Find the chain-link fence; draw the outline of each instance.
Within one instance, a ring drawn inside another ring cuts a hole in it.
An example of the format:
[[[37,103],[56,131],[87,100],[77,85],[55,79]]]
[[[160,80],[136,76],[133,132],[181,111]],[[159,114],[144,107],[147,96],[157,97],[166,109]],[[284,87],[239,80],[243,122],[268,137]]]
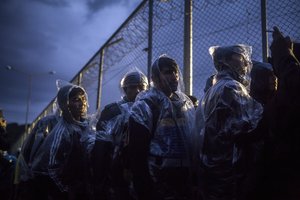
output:
[[[184,0],[144,0],[121,26],[90,60],[76,76],[72,80],[73,83],[82,85],[87,91],[89,98],[89,114],[95,113],[99,108],[100,110],[107,104],[119,100],[122,95],[119,83],[123,75],[135,67],[140,69],[143,73],[148,74],[149,70],[148,67],[150,63],[160,55],[165,53],[174,58],[179,64],[182,71],[184,67],[185,43],[185,31],[184,20],[186,16],[192,16],[192,40],[192,66],[192,91],[193,95],[199,98],[203,95],[206,79],[215,72],[208,50],[209,46],[220,45],[230,45],[240,43],[251,45],[253,48],[253,53],[252,58],[259,61],[264,60],[264,51],[267,52],[268,45],[271,41],[271,36],[266,30],[272,30],[272,26],[278,26],[283,33],[290,36],[296,40],[300,41],[300,0],[295,0]],[[37,118],[33,123],[31,127],[42,117],[51,113],[56,109],[54,99],[49,105]],[[191,13],[186,13],[186,3],[191,3],[192,6]]]

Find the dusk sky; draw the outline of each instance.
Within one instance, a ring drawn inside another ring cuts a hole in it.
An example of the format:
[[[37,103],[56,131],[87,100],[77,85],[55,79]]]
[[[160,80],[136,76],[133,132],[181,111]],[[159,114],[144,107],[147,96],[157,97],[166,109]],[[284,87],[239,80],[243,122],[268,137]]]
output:
[[[6,120],[10,123],[16,122],[20,124],[25,124],[27,100],[29,88],[29,76],[32,76],[31,98],[28,122],[31,123],[42,111],[55,96],[58,91],[55,84],[56,79],[71,80],[126,19],[139,4],[143,0],[0,0],[0,87],[1,91],[0,102],[0,108],[3,110]],[[55,74],[49,74],[50,71],[55,71]]]

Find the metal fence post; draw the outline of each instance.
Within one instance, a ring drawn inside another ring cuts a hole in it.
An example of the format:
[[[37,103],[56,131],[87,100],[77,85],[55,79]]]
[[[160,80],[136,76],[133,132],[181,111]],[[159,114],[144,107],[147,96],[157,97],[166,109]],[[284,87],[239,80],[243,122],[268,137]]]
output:
[[[183,51],[184,55],[184,72],[183,77],[184,75],[185,93],[188,95],[192,95],[193,91],[193,83],[192,85],[193,77],[193,54],[192,50],[193,46],[192,47],[193,39],[193,29],[192,31],[193,25],[192,11],[193,5],[193,0],[187,0],[185,1],[184,20],[184,47]]]
[[[103,73],[104,57],[104,49],[103,47],[100,51],[100,55],[99,70],[98,85],[97,101],[96,107],[97,111],[100,107],[101,103],[102,87],[103,74],[102,71]]]
[[[78,82],[77,85],[81,86],[82,80],[82,71],[78,74],[77,81]]]
[[[152,51],[153,29],[153,0],[149,0],[149,10],[148,33],[148,52],[147,69],[148,85],[150,86],[151,73],[152,57]]]
[[[263,62],[267,62],[268,52],[268,43],[267,22],[266,5],[266,1],[268,0],[261,0],[261,24],[262,42],[262,58]]]

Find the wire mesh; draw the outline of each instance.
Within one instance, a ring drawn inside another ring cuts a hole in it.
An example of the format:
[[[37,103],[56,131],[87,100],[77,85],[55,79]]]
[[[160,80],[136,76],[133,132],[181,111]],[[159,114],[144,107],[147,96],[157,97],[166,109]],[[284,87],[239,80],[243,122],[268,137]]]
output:
[[[231,45],[239,43],[247,44],[253,47],[253,51],[252,58],[262,62],[262,55],[261,0],[193,0],[193,25],[193,86],[194,96],[201,98],[206,81],[209,76],[215,72],[211,58],[207,51],[209,47],[215,45]],[[82,70],[79,74],[72,79],[75,84],[80,83],[88,92],[90,104],[89,113],[96,112],[97,95],[100,89],[102,90],[100,110],[107,104],[119,100],[122,95],[122,91],[119,86],[119,82],[125,73],[135,67],[139,68],[143,73],[147,74],[148,43],[149,7],[149,1],[145,0],[123,25],[118,30],[101,49],[103,50],[102,86],[98,88],[100,54],[95,56]],[[181,0],[153,0],[153,22],[152,61],[160,55],[165,53],[174,58],[179,64],[181,69],[183,68],[184,50],[184,7],[185,1]],[[270,30],[275,25],[279,27],[283,33],[298,41],[300,40],[300,0],[268,0],[266,5],[267,19],[267,29]],[[269,33],[268,41],[270,45],[272,39]],[[50,111],[46,111],[41,114],[50,113]]]
[[[121,89],[119,85],[120,81],[127,71],[137,68],[142,71],[146,76],[147,72],[147,59],[148,20],[148,4],[145,4],[134,17],[130,19],[116,35],[110,40],[111,42],[106,45],[104,49],[103,75],[102,86],[102,91],[100,108],[102,108],[109,103],[120,100],[120,99],[123,94]]]
[[[280,31],[286,36],[288,35],[294,40],[300,42],[300,23],[299,25],[300,17],[300,1],[298,0],[287,0],[283,1],[277,0],[272,0],[267,1],[267,12],[268,16],[267,25],[267,29],[270,30],[275,26],[279,27]],[[272,36],[270,33],[268,39],[270,45],[272,40]],[[271,33],[273,32],[268,32]]]
[[[81,75],[81,86],[86,89],[85,90],[88,96],[89,107],[88,108],[88,114],[93,114],[97,108],[97,104],[98,84],[99,75],[100,59],[100,54],[96,54],[91,60],[82,72]]]
[[[194,9],[193,13],[194,19],[193,23],[194,27],[193,48],[194,46],[193,63],[194,76],[193,80],[194,90],[194,95],[199,98],[203,95],[203,91],[207,78],[215,72],[212,60],[208,52],[209,47],[216,45],[220,46],[238,44],[247,44],[253,47],[253,58],[261,61],[261,41],[260,2],[259,0],[246,1],[236,0],[208,0],[202,1],[194,1]]]
[[[162,54],[166,54],[171,57],[175,59],[179,65],[182,73],[183,67],[183,48],[184,14],[184,1],[154,1],[153,6],[153,48],[152,46],[153,52],[153,59],[155,60],[158,56]]]

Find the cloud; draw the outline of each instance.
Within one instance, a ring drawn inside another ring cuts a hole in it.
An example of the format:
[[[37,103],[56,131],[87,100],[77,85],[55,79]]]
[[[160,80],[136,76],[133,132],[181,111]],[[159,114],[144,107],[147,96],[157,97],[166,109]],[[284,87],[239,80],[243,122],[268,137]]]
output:
[[[64,7],[70,5],[69,2],[71,1],[63,0],[31,0],[34,1],[46,4],[50,6],[57,7]]]
[[[21,67],[27,64],[33,64],[29,63],[31,58],[30,54],[34,52],[39,52],[40,54],[55,50],[56,47],[50,42],[51,40],[50,36],[46,34],[42,30],[44,29],[43,20],[43,16],[40,15],[40,11],[38,5],[33,5],[29,6],[25,1],[12,1],[12,3],[1,6],[0,29],[2,30],[0,33],[1,38],[0,55],[1,64],[8,65],[14,64]],[[9,63],[9,61],[13,61],[15,63]]]
[[[0,105],[4,110],[9,122],[15,122],[24,123],[24,117],[18,117],[21,115],[16,110],[23,113],[26,108],[26,100],[28,93],[28,77],[23,75],[33,74],[32,87],[32,96],[29,120],[33,120],[52,99],[56,94],[55,79],[71,80],[101,46],[116,30],[129,15],[131,11],[135,8],[140,0],[123,0],[119,1],[115,0],[84,1],[80,0],[29,0],[25,1],[13,0],[0,0],[0,88],[3,94],[8,94],[1,96]],[[24,74],[5,70],[5,65],[10,65],[20,71],[24,72]],[[58,73],[51,77],[46,73],[54,69]]]
[[[124,0],[123,1],[117,0],[88,0],[87,3],[87,5],[89,9],[92,13],[96,12],[106,7],[111,5],[121,3],[119,2],[124,2]]]

